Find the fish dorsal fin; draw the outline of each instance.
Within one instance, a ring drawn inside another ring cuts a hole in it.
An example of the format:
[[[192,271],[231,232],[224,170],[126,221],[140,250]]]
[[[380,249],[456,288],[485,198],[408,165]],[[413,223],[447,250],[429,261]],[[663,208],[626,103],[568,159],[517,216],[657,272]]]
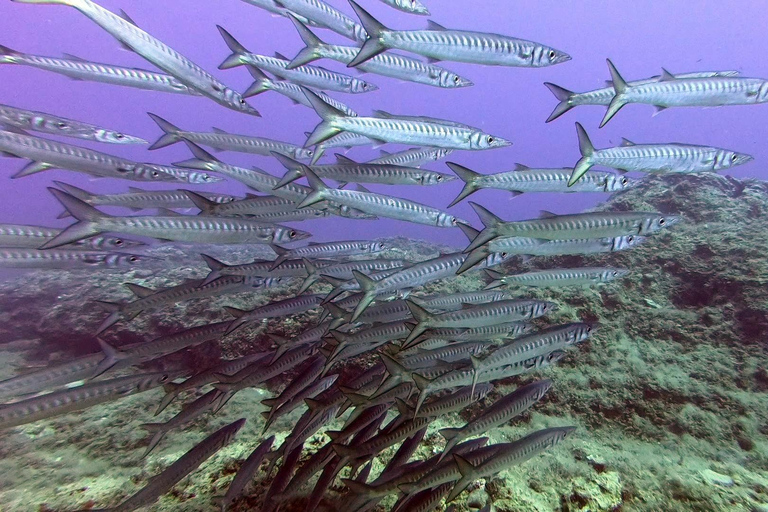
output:
[[[336,154],[335,156],[336,156],[337,163],[346,165],[350,165],[357,164],[357,162],[347,157],[340,154]]]
[[[516,163],[514,169],[516,171],[523,171],[530,170],[530,167],[527,166],[519,163]]]
[[[215,133],[222,134],[227,134],[229,133],[224,130],[216,127],[212,127],[212,131]]]
[[[128,189],[129,193],[142,193],[146,192],[145,190],[137,187],[129,186]]]
[[[550,211],[546,210],[540,210],[539,215],[539,217],[543,219],[550,218],[558,217],[559,215]]]
[[[392,154],[389,152],[384,150],[380,150],[380,156],[383,157],[389,156]]]
[[[473,308],[476,305],[469,303],[461,303],[461,309],[464,310]]]
[[[675,76],[667,70],[664,68],[662,68],[662,73],[659,79],[659,82],[670,81],[676,80]]]
[[[119,12],[119,16],[126,21],[131,24],[137,27],[138,27],[137,23],[123,10],[121,9]]]
[[[160,216],[175,217],[179,217],[186,216],[173,210],[166,208],[159,207],[155,210],[157,210],[157,214]]]
[[[304,135],[307,137],[309,137],[311,134],[312,133],[307,131],[303,133],[305,134]]]
[[[245,199],[253,199],[261,197],[263,197],[256,194],[246,192],[245,195]]]
[[[389,119],[395,117],[390,113],[383,110],[379,110],[377,109],[372,112],[373,116],[376,117],[385,119]]]
[[[78,56],[68,53],[63,53],[63,57],[70,60],[73,60],[81,62],[86,62],[86,59],[84,59]]]
[[[274,52],[274,57],[282,60],[291,60],[282,54],[278,52]]]
[[[143,298],[151,295],[155,293],[155,290],[147,287],[132,283],[125,283],[125,285],[136,297]]]
[[[622,147],[626,147],[633,146],[636,144],[631,141],[625,138],[622,138],[622,141],[620,145]]]
[[[448,30],[443,26],[431,20],[427,20],[427,29],[430,30],[440,31],[444,31]]]
[[[428,63],[433,64],[441,62],[441,59],[436,58],[432,57],[427,57],[427,59]]]
[[[360,192],[368,193],[372,193],[371,191],[366,188],[362,185],[358,184],[356,184],[356,190]]]

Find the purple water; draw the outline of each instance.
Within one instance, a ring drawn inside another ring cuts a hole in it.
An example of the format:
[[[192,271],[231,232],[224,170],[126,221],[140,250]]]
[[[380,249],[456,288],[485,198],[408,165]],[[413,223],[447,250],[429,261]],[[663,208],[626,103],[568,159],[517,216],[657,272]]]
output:
[[[444,0],[428,1],[432,19],[448,27],[495,32],[538,41],[569,53],[574,60],[550,68],[528,69],[483,66],[448,62],[441,64],[476,83],[465,89],[439,89],[368,74],[362,76],[381,87],[377,92],[358,95],[330,93],[364,115],[376,108],[409,115],[428,115],[467,123],[513,141],[513,147],[483,152],[456,152],[448,158],[483,173],[511,170],[515,162],[538,167],[572,166],[579,157],[573,122],[583,123],[597,147],[616,145],[622,136],[637,142],[682,142],[718,146],[754,155],[754,162],[725,172],[736,177],[765,177],[764,127],[768,124],[768,106],[671,109],[653,118],[651,106],[628,105],[604,129],[597,129],[604,107],[578,107],[550,124],[543,123],[557,102],[542,84],[546,80],[578,92],[601,87],[609,75],[604,59],[609,56],[628,81],[658,74],[662,66],[673,72],[734,69],[750,77],[768,77],[768,62],[758,57],[768,41],[758,1],[717,3],[700,1],[626,2],[538,0],[534,1],[487,0],[479,3]],[[95,123],[154,141],[161,133],[145,112],[154,112],[184,129],[205,131],[214,126],[236,133],[264,136],[300,144],[319,119],[313,111],[270,91],[249,100],[264,116],[256,118],[228,110],[205,98],[152,92],[79,81],[23,66],[0,65],[0,102]],[[244,67],[221,72],[215,68],[229,53],[214,25],[223,25],[251,51],[270,55],[277,50],[291,58],[303,46],[290,21],[237,0],[205,1],[177,0],[125,2],[105,0],[100,3],[114,12],[123,7],[138,24],[240,92],[252,82]],[[25,53],[54,56],[69,53],[94,61],[153,69],[142,57],[122,49],[114,39],[72,7],[18,4],[7,1],[0,3],[0,43]],[[61,208],[45,189],[55,178],[95,192],[125,192],[130,184],[148,188],[173,187],[107,179],[95,180],[76,172],[55,170],[16,180],[7,179],[24,164],[19,159],[1,158],[0,222],[67,226],[71,221],[55,221]],[[402,235],[461,246],[466,242],[458,229],[442,229],[388,220],[369,222],[334,218],[302,223],[319,240]],[[563,213],[581,210],[604,198],[604,194],[527,194],[514,198],[501,191],[480,191],[471,197],[508,220],[535,217],[541,208]],[[72,142],[141,161],[168,163],[189,158],[189,151],[181,144],[152,152],[141,146],[94,145],[68,138]],[[411,198],[444,208],[462,188],[460,181],[437,187],[395,187],[371,185],[370,190]],[[402,13],[374,0],[361,3],[389,28],[424,28],[427,18]],[[254,165],[280,176],[285,169],[271,158],[229,152],[216,154],[225,162],[245,166]],[[201,188],[242,194],[247,189],[238,183],[229,181]],[[480,226],[466,200],[450,211]],[[346,155],[360,161],[378,156],[378,150],[354,148]],[[315,30],[324,41],[350,44],[347,40],[327,30]],[[346,68],[332,60],[315,63],[344,73]],[[341,0],[331,3],[353,17],[352,9]],[[442,162],[427,167],[449,173]],[[391,145],[385,149],[393,151],[405,148]],[[106,210],[125,215],[125,210]]]

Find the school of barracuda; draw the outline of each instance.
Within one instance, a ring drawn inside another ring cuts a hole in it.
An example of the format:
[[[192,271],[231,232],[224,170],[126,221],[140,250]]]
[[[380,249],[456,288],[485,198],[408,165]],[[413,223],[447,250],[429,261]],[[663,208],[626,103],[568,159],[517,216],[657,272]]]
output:
[[[73,57],[57,58],[26,54],[0,45],[0,62],[34,67],[84,80],[164,92],[208,98],[243,114],[260,115],[245,99],[271,90],[315,111],[320,120],[303,145],[217,130],[207,133],[188,131],[151,112],[162,134],[149,150],[183,142],[193,157],[172,166],[138,162],[29,134],[37,132],[113,144],[147,144],[141,138],[56,115],[0,105],[0,153],[30,161],[13,179],[56,167],[106,178],[175,183],[180,188],[154,192],[132,187],[124,194],[97,195],[60,181],[49,189],[75,222],[65,229],[0,224],[0,267],[117,269],[151,260],[131,236],[200,244],[270,244],[277,258],[233,265],[202,254],[210,275],[161,290],[125,283],[137,298],[127,303],[98,302],[107,315],[94,335],[148,311],[187,300],[283,286],[290,281],[302,280],[299,295],[245,311],[228,308],[235,320],[200,325],[143,343],[116,348],[99,339],[103,351],[0,381],[0,430],[72,412],[162,386],[166,392],[157,414],[188,389],[212,387],[166,422],[143,425],[150,434],[145,456],[158,446],[165,434],[204,414],[215,414],[241,389],[271,385],[263,439],[244,462],[219,504],[223,511],[248,494],[251,481],[272,482],[260,499],[262,511],[274,511],[302,503],[302,510],[314,511],[345,467],[346,494],[332,510],[373,511],[385,495],[397,495],[396,511],[426,511],[459,498],[474,480],[491,477],[553,448],[574,431],[572,426],[544,429],[509,443],[489,444],[483,434],[512,420],[537,403],[557,383],[543,377],[498,399],[465,424],[440,430],[445,449],[427,460],[411,460],[432,421],[484,400],[499,380],[527,373],[542,373],[596,331],[597,325],[577,322],[535,330],[532,322],[558,307],[549,301],[513,298],[503,287],[590,286],[621,279],[629,270],[609,267],[558,268],[508,275],[497,267],[512,258],[604,253],[630,249],[681,220],[652,211],[594,212],[560,215],[543,212],[540,218],[508,223],[478,203],[471,203],[484,228],[479,231],[444,209],[364,189],[363,183],[434,186],[460,179],[465,186],[448,208],[485,187],[517,194],[536,192],[620,192],[636,184],[622,172],[689,173],[721,170],[748,162],[751,156],[724,149],[679,143],[623,142],[619,147],[595,149],[582,125],[575,123],[582,159],[557,169],[534,169],[518,164],[514,170],[487,174],[448,162],[455,175],[419,169],[458,150],[485,150],[510,146],[510,141],[458,121],[372,110],[372,115],[359,114],[326,92],[361,94],[378,89],[375,84],[308,63],[325,58],[375,74],[441,88],[468,88],[473,82],[435,63],[442,61],[525,68],[545,67],[570,61],[570,55],[543,44],[503,35],[446,28],[430,20],[427,30],[388,29],[353,0],[348,0],[359,22],[320,0],[243,0],[291,22],[305,46],[294,58],[253,54],[223,27],[217,27],[231,53],[219,68],[245,66],[256,81],[241,95],[137,25],[124,12],[114,14],[90,0],[12,0],[21,3],[70,5],[159,70],[117,67]],[[609,60],[610,83],[605,88],[580,94],[546,82],[559,102],[547,123],[579,105],[606,105],[603,126],[627,103],[644,103],[664,108],[760,103],[768,101],[768,82],[729,71],[673,73],[627,82]],[[364,220],[381,217],[463,231],[470,242],[465,250],[418,262],[376,257],[388,247],[376,240],[349,240],[284,247],[312,235],[278,223],[337,215]],[[291,340],[271,333],[274,349],[223,361],[207,371],[125,372],[131,367],[235,333],[245,325],[312,311],[323,314]],[[131,496],[115,496],[114,511],[133,510],[151,504],[233,439],[248,418],[243,418],[209,435]],[[400,143],[419,147],[364,163],[338,155],[336,163],[316,164],[329,148]],[[447,295],[423,295],[423,285],[481,268],[492,278],[486,289]],[[229,165],[201,147],[273,157],[288,170],[284,176]],[[183,183],[212,183],[232,179],[253,190],[243,197],[183,190]],[[274,420],[298,408],[306,409],[280,447],[266,434]],[[331,440],[315,451],[304,450],[304,442],[346,413],[344,429],[325,432]],[[401,11],[429,16],[428,7],[418,0],[380,0]],[[119,206],[135,211],[158,208],[160,213],[117,217],[98,211],[97,206]],[[326,44],[315,32],[327,28],[352,40],[349,46]],[[373,459],[394,446],[399,447],[380,473],[369,479]],[[334,286],[328,295],[306,293],[320,281]],[[370,362],[355,373],[341,371],[363,356]],[[199,215],[176,214],[175,208],[199,208]],[[608,167],[620,172],[590,171],[592,166]],[[333,188],[325,180],[358,186]]]

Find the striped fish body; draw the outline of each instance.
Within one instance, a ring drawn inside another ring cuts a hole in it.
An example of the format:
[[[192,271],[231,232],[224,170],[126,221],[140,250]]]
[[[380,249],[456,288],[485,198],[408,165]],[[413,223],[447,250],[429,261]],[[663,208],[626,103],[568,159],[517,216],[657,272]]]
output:
[[[143,363],[205,342],[223,337],[229,322],[216,322],[186,329],[180,332],[160,337],[148,342],[133,345],[123,350],[125,358],[117,362],[113,368],[118,368]]]
[[[255,95],[266,90],[272,90],[287,97],[296,103],[311,107],[311,105],[303,93],[298,85],[284,80],[273,80],[266,78],[258,78],[251,87],[242,94],[246,98]],[[314,90],[315,93],[332,106],[350,116],[355,116],[359,114],[345,104],[337,100],[318,90]]]
[[[490,33],[456,30],[449,30],[432,23],[433,30],[394,31],[384,30],[378,40],[385,47],[407,51],[433,59],[489,65],[524,67],[542,67],[557,64],[571,59],[568,55],[553,48],[531,41]]]
[[[0,247],[7,248],[36,248],[51,240],[61,233],[62,229],[36,226],[8,224],[0,224]],[[101,251],[109,249],[122,249],[144,245],[140,242],[109,236],[95,236],[61,247],[61,249],[90,250]]]
[[[325,258],[335,258],[345,256],[352,256],[368,254],[374,254],[385,250],[385,244],[380,242],[363,240],[359,241],[342,241],[311,244],[307,246],[287,250],[282,256],[286,258],[306,258],[310,259]]]
[[[406,266],[406,261],[401,259],[391,259],[380,258],[376,259],[351,261],[342,263],[333,263],[323,267],[321,273],[325,275],[329,275],[341,279],[353,279],[352,270],[357,270],[363,272],[377,272],[400,269]]]
[[[520,322],[507,322],[493,325],[479,327],[471,329],[432,329],[427,332],[424,338],[425,345],[431,339],[446,339],[461,342],[491,340],[506,338],[514,338],[529,333],[534,330],[532,324]]]
[[[0,125],[8,125],[23,129],[27,129],[39,132],[101,142],[117,144],[143,144],[147,143],[142,139],[87,123],[45,113],[16,108],[6,105],[0,105]]]
[[[222,178],[203,173],[166,165],[141,163],[136,165],[133,172],[156,173],[163,173],[173,177],[177,181],[193,184],[208,184],[223,181]]]
[[[435,366],[442,362],[456,362],[465,360],[469,360],[469,355],[480,355],[485,349],[488,343],[480,342],[464,342],[462,343],[455,343],[448,346],[430,350],[423,350],[418,353],[403,357],[400,360],[401,364],[410,370],[415,370]]]
[[[135,210],[158,208],[172,209],[177,208],[191,208],[195,206],[185,192],[176,190],[161,190],[155,191],[145,190],[129,187],[129,192],[121,194],[91,194],[81,189],[59,182],[55,182],[59,187],[72,195],[93,206],[115,206],[129,208]],[[210,201],[220,204],[227,203],[234,201],[235,197],[231,195],[207,192],[198,193]]]
[[[562,269],[552,269],[530,272],[514,275],[504,275],[500,280],[506,285],[517,285],[537,287],[575,286],[606,283],[627,275],[629,271],[622,269],[599,267],[586,267],[582,268]]]
[[[374,141],[367,137],[347,132],[342,132],[315,146],[315,153],[311,161],[311,165],[315,165],[324,154],[326,150],[338,147],[348,148],[360,146],[366,146],[374,144]]]
[[[285,8],[280,6],[272,0],[242,0],[249,4],[263,9],[271,13],[286,17],[290,14],[298,18],[302,23],[314,25],[315,23]]]
[[[58,168],[73,170],[101,177],[109,177],[139,181],[180,181],[175,177],[156,170],[148,172],[146,168],[138,168],[135,162],[96,151],[47,139],[0,130],[0,153],[5,153],[34,161],[35,168],[27,167],[14,177],[24,176],[47,169]]]
[[[375,85],[345,74],[335,72],[322,67],[305,65],[292,69],[288,69],[289,60],[277,57],[272,57],[250,53],[238,54],[240,64],[251,65],[264,70],[293,83],[325,91],[331,91],[355,94],[370,92],[378,89]]]
[[[148,258],[133,254],[105,252],[94,252],[78,250],[46,250],[15,248],[0,249],[0,267],[13,268],[59,269],[102,268],[106,269],[136,266],[149,260]]]
[[[679,173],[714,172],[747,162],[739,154],[729,150],[712,147],[696,145],[670,143],[668,144],[633,144],[611,148],[597,149],[591,157],[586,157],[595,165],[600,165],[626,171],[656,172],[663,173]]]
[[[349,345],[371,344],[389,341],[405,337],[410,331],[406,322],[400,321],[394,321],[380,324],[359,331],[353,334],[343,334],[332,331],[340,342]]]
[[[258,113],[247,104],[238,93],[229,88],[207,72],[185,57],[159,40],[139,28],[131,22],[103,8],[91,0],[60,0],[59,3],[74,7],[114,37],[160,69],[173,76],[182,83],[228,108],[239,111],[258,115]]]
[[[367,163],[402,165],[402,166],[417,167],[433,161],[438,161],[446,157],[453,152],[453,150],[440,148],[414,148],[391,154],[383,151],[380,157]]]
[[[222,150],[269,156],[272,151],[280,153],[298,159],[309,159],[312,155],[312,151],[293,144],[260,137],[233,134],[217,129],[213,132],[202,132],[182,131],[178,132],[178,136],[194,143]]]
[[[556,306],[552,303],[543,301],[510,299],[496,301],[465,308],[457,311],[451,311],[437,315],[428,320],[431,328],[473,328],[502,323],[515,322],[537,318],[544,315]]]
[[[227,332],[231,332],[235,329],[248,323],[275,317],[284,317],[290,315],[296,315],[314,309],[320,305],[324,297],[323,295],[301,295],[299,296],[270,303],[250,311],[244,311],[241,316],[235,319],[229,327]]]
[[[285,212],[276,212],[252,216],[248,216],[253,220],[269,223],[286,222],[295,222],[307,220],[325,218],[336,214],[330,210],[325,210],[310,208],[304,208],[304,209]]]
[[[280,0],[280,4],[288,10],[301,16],[309,20],[317,26],[329,29],[349,39],[361,42],[366,40],[367,35],[362,26],[346,15],[332,7],[322,0]]]
[[[320,177],[346,183],[374,183],[396,185],[419,185],[424,186],[441,184],[453,180],[452,176],[432,171],[418,169],[411,167],[388,164],[381,164],[359,163],[350,161],[348,163],[338,164],[315,165],[310,168]]]
[[[216,267],[214,270],[220,275],[232,275],[262,277],[298,277],[306,275],[306,270],[304,264],[301,260],[288,260],[283,262],[273,269],[273,260],[256,260],[249,263],[230,265],[224,265],[220,268]],[[321,268],[334,264],[331,262],[321,262],[319,261],[314,264]]]
[[[270,195],[268,196],[249,197],[245,199],[222,203],[212,206],[208,213],[215,215],[227,216],[246,215],[258,216],[292,211],[296,209],[295,202],[285,198]]]
[[[474,183],[480,188],[489,188],[505,190],[516,192],[614,192],[628,188],[631,184],[628,178],[611,173],[594,171],[586,174],[584,178],[569,188],[567,183],[573,168],[549,169],[537,169],[524,167],[513,171],[484,175]]]
[[[201,95],[199,92],[187,86],[171,75],[134,68],[130,68],[86,61],[75,57],[63,58],[56,58],[19,53],[0,45],[0,63],[9,63],[25,65],[36,68],[61,74],[77,80],[91,81],[155,91],[191,95]]]
[[[428,15],[430,14],[427,8],[418,0],[380,0],[384,3],[394,8],[408,13],[422,15]]]
[[[21,396],[55,388],[70,383],[89,379],[95,376],[101,363],[105,360],[104,354],[100,353],[86,355],[64,363],[46,367],[19,375],[0,381],[0,401],[8,398]]]
[[[737,77],[717,77],[684,79],[672,78],[641,85],[627,87],[621,97],[628,103],[643,103],[662,107],[739,105],[763,103],[768,101],[768,81],[761,79]]]
[[[506,292],[495,290],[481,290],[477,291],[463,292],[445,295],[439,295],[419,297],[414,297],[422,307],[429,309],[444,310],[451,310],[460,309],[465,305],[470,305],[487,303],[510,299],[511,295]]]
[[[507,250],[513,250],[520,254],[525,254],[533,256],[547,256],[593,254],[613,252],[629,249],[644,242],[647,238],[642,236],[634,235],[600,238],[560,240],[552,240],[542,243],[536,239],[520,237],[499,238],[489,242],[488,249],[493,252],[501,252]]]
[[[166,372],[133,375],[104,381],[99,381],[31,398],[0,407],[0,430],[29,423],[59,415],[80,410],[136,393],[148,390],[168,382],[173,376]]]

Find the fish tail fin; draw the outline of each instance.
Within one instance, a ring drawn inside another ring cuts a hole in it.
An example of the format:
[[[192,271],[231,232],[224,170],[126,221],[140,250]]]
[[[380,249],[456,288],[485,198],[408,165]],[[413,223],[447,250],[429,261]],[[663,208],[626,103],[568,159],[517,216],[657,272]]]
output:
[[[574,107],[571,103],[571,99],[574,93],[571,91],[550,82],[545,82],[544,85],[549,89],[559,102],[546,121],[547,123],[556,119]]]
[[[54,168],[54,166],[48,163],[35,161],[33,159],[29,164],[25,165],[22,169],[10,177],[13,179],[24,177],[41,172]]]
[[[91,193],[87,191],[69,184],[54,180],[53,183],[60,188],[70,195],[82,201],[86,202],[93,199],[97,195]]]
[[[159,127],[164,133],[161,137],[147,149],[152,150],[162,148],[173,144],[182,140],[182,137],[178,134],[181,130],[176,126],[159,116],[149,112],[147,113],[150,117]]]
[[[263,71],[257,67],[247,63],[246,68],[254,79],[254,81],[248,89],[242,94],[243,98],[248,98],[254,96],[271,89],[270,85],[272,81]]]
[[[97,329],[95,333],[97,336],[119,321],[122,315],[119,310],[112,310],[108,316],[100,325]],[[109,306],[112,307],[117,306],[119,309],[120,305],[115,303],[100,301],[93,301],[101,307]]]
[[[368,60],[385,51],[386,47],[382,44],[380,39],[383,33],[389,30],[387,28],[353,0],[349,0],[352,7],[368,35],[368,37],[354,59],[347,64],[347,67],[354,67]]]
[[[588,135],[585,130],[579,122],[575,123],[577,133],[579,148],[582,157],[591,157],[594,153],[595,149]]]
[[[270,248],[275,252],[277,256],[269,270],[273,270],[286,260],[287,258],[288,249],[286,249],[276,244],[269,244]]]
[[[109,216],[104,214],[85,202],[67,193],[54,188],[49,187],[48,189],[62,204],[66,209],[78,222],[69,226],[55,237],[41,246],[40,249],[48,249],[75,242],[102,232],[98,225],[98,221]]]
[[[469,242],[471,242],[476,238],[480,231],[469,225],[463,223],[459,223],[458,225],[462,232],[467,237]]]
[[[165,425],[161,423],[150,423],[146,424],[142,424],[141,427],[146,429],[150,432],[154,433],[147,447],[141,457],[143,459],[147,457],[159,443],[162,440],[166,433],[162,428]]]
[[[568,185],[569,187],[576,183],[592,166],[592,163],[590,159],[586,157],[582,157],[577,163],[568,181]]]
[[[350,479],[343,478],[342,481],[353,494],[360,495],[367,495],[371,493],[374,489],[371,485],[360,482]]]
[[[295,69],[295,68],[321,58],[318,49],[325,43],[311,31],[300,21],[289,12],[288,17],[293,23],[298,32],[300,37],[306,46],[295,56],[287,66],[287,69]]]
[[[615,93],[599,126],[601,128],[607,124],[614,115],[627,103],[626,96],[626,92],[629,86],[612,63],[610,59],[606,59],[610,72]]]
[[[220,261],[210,256],[205,254],[200,254],[201,257],[209,268],[211,270],[204,280],[201,286],[207,285],[209,283],[217,279],[222,275],[221,271],[228,266]]]
[[[450,208],[479,189],[476,183],[477,178],[478,178],[482,175],[468,168],[452,162],[446,162],[446,164],[464,183],[464,187],[458,195],[448,206]]]
[[[304,147],[319,144],[340,133],[342,130],[333,126],[332,122],[347,115],[326,102],[314,92],[304,87],[300,87],[312,107],[322,120],[308,137]]]
[[[307,179],[312,190],[297,206],[297,208],[301,208],[306,207],[324,200],[326,191],[329,189],[320,178],[308,167],[302,164],[301,163],[303,172]]]
[[[469,252],[461,266],[457,271],[457,276],[465,272],[473,267],[477,264],[484,260],[489,254],[489,250],[485,247],[477,247]],[[474,239],[471,241],[474,242]]]
[[[205,197],[195,192],[188,190],[181,190],[193,203],[199,210],[200,208],[202,214],[211,214],[214,210],[217,204]]]
[[[283,177],[273,189],[276,190],[302,177],[303,175],[303,164],[300,162],[281,153],[277,152],[271,151],[272,156],[278,160],[287,170],[286,174]]]
[[[0,63],[16,63],[17,59],[21,54],[18,52],[6,46],[0,45]]]
[[[488,209],[477,203],[469,202],[470,205],[478,216],[483,225],[487,228],[493,228],[497,226],[503,222],[501,218],[489,211]]]
[[[475,468],[469,461],[457,454],[453,454],[454,460],[462,476],[457,482],[446,499],[446,503],[452,501],[468,487],[470,483],[474,480]]]
[[[226,30],[222,26],[216,25],[219,31],[226,44],[233,53],[225,59],[219,66],[219,69],[227,69],[238,66],[243,65],[242,58],[243,54],[249,53],[247,49],[240,43]]]
[[[192,153],[194,157],[190,159],[179,162],[176,162],[172,165],[188,168],[202,170],[211,170],[211,165],[220,162],[215,157],[198,145],[185,139],[183,140]]]

